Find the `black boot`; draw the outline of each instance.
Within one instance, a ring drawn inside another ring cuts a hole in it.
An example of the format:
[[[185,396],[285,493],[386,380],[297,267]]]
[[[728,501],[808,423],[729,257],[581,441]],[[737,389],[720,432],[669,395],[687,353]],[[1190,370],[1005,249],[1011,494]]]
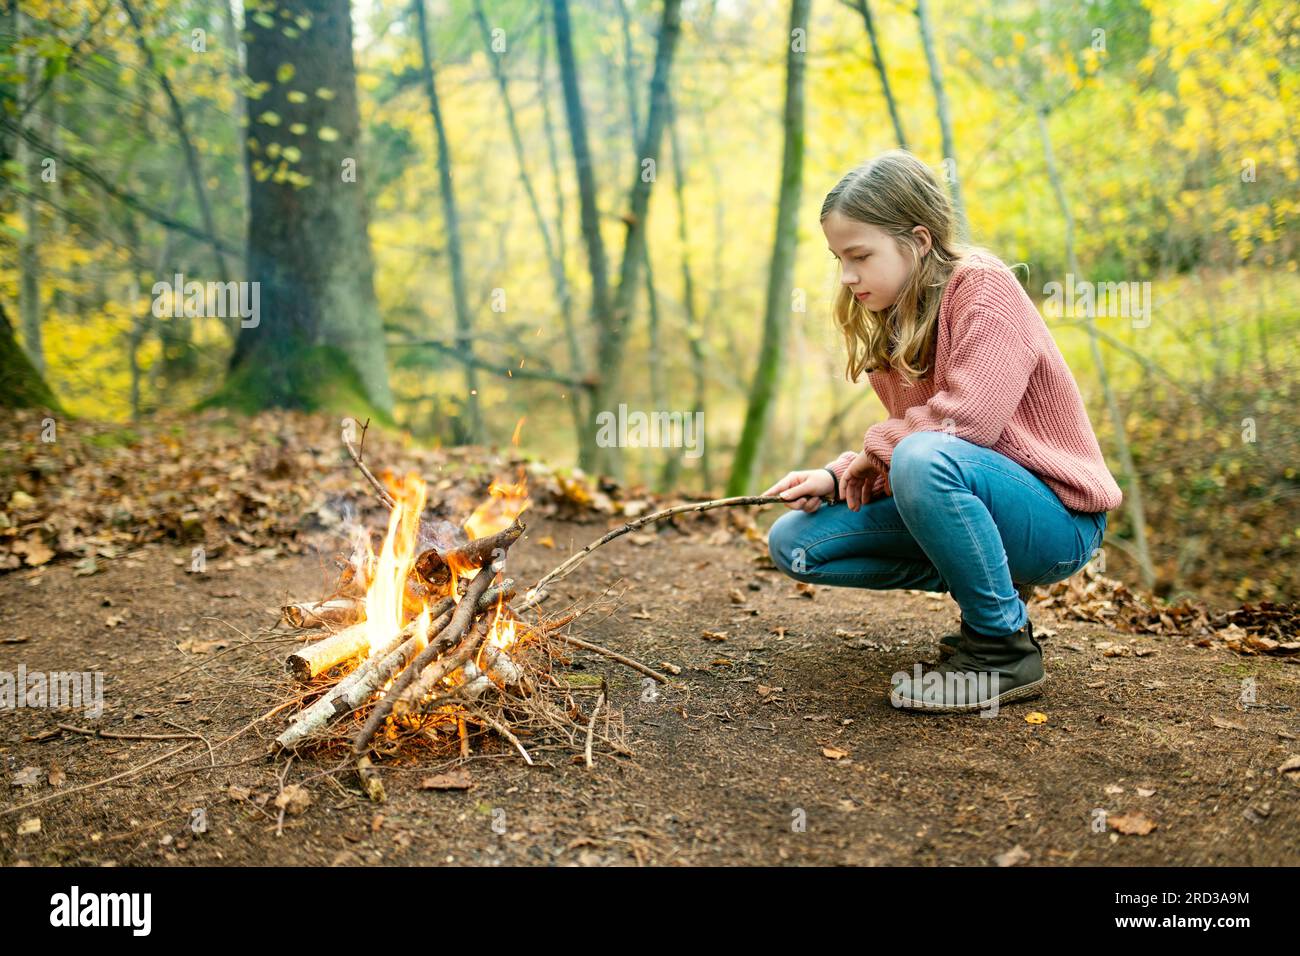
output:
[[[1032,632],[1032,623],[1026,618],[1025,626],[1013,634],[997,636],[978,634],[962,621],[962,643],[956,652],[932,669],[922,673],[920,664],[915,665],[913,675],[896,675],[889,699],[897,707],[936,713],[954,713],[996,709],[1004,703],[1039,696],[1046,680],[1041,647]]]
[[[962,640],[961,631],[943,635],[939,640],[938,648],[941,659],[949,657],[960,647]],[[1034,585],[1015,585],[1017,592],[1027,606],[1033,595]]]

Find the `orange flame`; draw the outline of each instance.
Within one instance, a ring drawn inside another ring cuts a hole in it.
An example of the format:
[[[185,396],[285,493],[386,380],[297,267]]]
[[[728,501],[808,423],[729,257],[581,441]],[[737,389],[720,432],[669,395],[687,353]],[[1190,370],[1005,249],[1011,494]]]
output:
[[[396,503],[390,514],[386,536],[378,559],[370,555],[371,572],[366,597],[366,635],[371,649],[383,645],[402,629],[405,623],[404,600],[407,579],[417,558],[418,534],[426,493],[426,483],[412,472],[404,480],[390,482],[390,490]]]

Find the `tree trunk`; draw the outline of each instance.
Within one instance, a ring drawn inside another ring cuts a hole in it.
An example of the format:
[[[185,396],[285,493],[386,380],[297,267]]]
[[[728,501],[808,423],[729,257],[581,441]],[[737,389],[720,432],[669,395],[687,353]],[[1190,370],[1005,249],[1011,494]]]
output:
[[[908,147],[896,101],[893,95],[868,0],[857,0],[856,7],[863,19],[871,47],[874,60],[899,148],[904,149]]]
[[[963,240],[969,237],[969,227],[961,191],[960,174],[957,160],[949,107],[940,64],[935,46],[933,28],[928,9],[928,0],[916,0],[915,12],[918,19],[922,42],[928,65],[940,128],[945,163],[951,175],[951,193],[960,236]]]
[[[743,429],[733,462],[726,494],[732,496],[745,494],[754,485],[761,448],[766,436],[778,387],[787,328],[791,321],[791,288],[797,237],[797,214],[801,197],[805,115],[804,86],[806,47],[801,48],[795,35],[798,30],[805,44],[811,0],[792,0],[784,114],[784,145],[780,191],[774,245],[767,285],[763,340],[758,363],[752,383]]]
[[[1134,464],[1128,442],[1124,417],[1110,383],[1105,361],[1100,349],[1094,318],[1090,313],[1086,319],[1090,348],[1115,435],[1115,440],[1123,474],[1128,482],[1127,509],[1134,532],[1134,554],[1145,587],[1150,590],[1155,584],[1155,573],[1146,537],[1144,508],[1141,483]],[[1074,221],[1055,159],[1048,125],[1046,108],[1035,111],[1047,170],[1056,199],[1065,223],[1066,256],[1069,272],[1077,277],[1082,275],[1074,247]]]
[[[691,412],[692,420],[696,420],[705,413],[707,377],[703,341],[705,330],[696,312],[694,282],[690,257],[689,234],[685,192],[685,165],[678,125],[678,112],[670,98],[669,131],[674,173],[674,186],[678,218],[678,234],[682,257],[681,264],[686,333],[691,359],[691,366],[694,395]],[[680,456],[671,456],[665,466],[662,483],[666,489],[674,489],[680,470]],[[710,488],[710,478],[708,442],[701,440],[701,489]]]
[[[668,412],[665,388],[665,375],[661,337],[660,316],[648,243],[642,245],[642,257],[648,313],[647,342],[649,353],[647,357],[652,409]],[[640,122],[636,90],[638,73],[631,31],[631,20],[625,0],[616,0],[620,17],[624,50],[623,73],[634,162],[640,162],[639,149],[644,137]],[[653,454],[643,452],[643,482],[653,489],[655,479]],[[669,451],[666,461],[675,461],[678,456]]]
[[[444,229],[449,259],[457,335],[457,349],[470,360],[464,364],[465,394],[463,399],[464,415],[457,419],[455,439],[458,444],[480,444],[483,440],[483,427],[478,391],[477,370],[474,364],[473,321],[466,294],[463,257],[459,218],[452,179],[450,147],[440,107],[431,55],[427,19],[423,0],[414,0],[421,55],[421,75],[435,131],[438,151],[437,164],[444,219]]]
[[[621,368],[624,348],[631,321],[640,274],[647,260],[647,236],[646,223],[651,192],[656,179],[660,148],[668,110],[668,82],[676,46],[680,33],[680,0],[664,0],[644,134],[638,150],[638,163],[625,220],[627,228],[618,285],[613,299],[611,321],[601,328],[598,340],[598,364],[601,374],[594,396],[595,409],[613,411],[623,390]],[[604,448],[603,462],[614,475],[621,474],[621,458],[617,448]],[[655,170],[654,176],[647,177],[642,171],[646,168]]]
[[[572,377],[581,380],[587,375],[572,314],[571,297],[564,258],[563,231],[563,201],[560,189],[555,189],[557,205],[557,236],[553,238],[526,163],[525,150],[510,95],[508,82],[501,55],[492,49],[492,34],[481,0],[474,0],[473,10],[487,49],[487,56],[499,88],[519,173],[536,225],[541,236],[565,336]],[[546,79],[547,36],[544,29],[539,41],[538,83],[548,147],[554,166],[558,167],[551,126],[548,85]],[[575,444],[580,445],[587,420],[585,401],[587,394],[584,388],[570,388],[568,395],[575,431]],[[546,7],[540,12],[544,19]]]
[[[146,38],[142,21],[129,0],[119,0],[135,31],[137,45],[150,72],[157,81],[166,98],[181,146],[205,230],[214,236],[218,234],[201,166],[200,158],[189,133],[185,112],[166,74],[157,64]],[[220,250],[213,248],[214,264],[216,268],[216,280],[225,282],[234,279]],[[229,321],[228,325],[234,336],[238,321]]]
[[[23,228],[18,251],[20,279],[19,308],[24,344],[33,367],[42,377],[46,372],[42,332],[42,311],[40,299],[40,224],[36,196],[41,188],[41,168],[38,155],[24,139],[18,138],[16,144],[17,159],[26,188],[20,198]],[[33,97],[40,64],[39,57],[31,53],[19,53],[18,68],[22,103]],[[13,17],[20,40],[27,32],[27,15],[16,9]],[[28,120],[20,118],[19,123],[27,124]]]
[[[0,408],[23,408],[36,407],[61,411],[59,404],[42,376],[19,345],[14,335],[14,331],[4,307],[0,303]]]
[[[302,407],[369,402],[377,413],[386,414],[391,406],[384,342],[375,295],[359,147],[360,136],[349,0],[280,0],[273,20],[262,10],[248,13],[246,55],[249,79],[267,89],[251,108],[245,155],[249,174],[248,279],[260,283],[260,322],[240,328],[222,401],[247,407]]]
[[[568,0],[552,0],[557,54],[579,195],[581,227],[592,283],[591,320],[601,338],[608,336],[611,322],[608,260],[600,228],[595,179],[573,49]],[[579,464],[585,471],[594,472],[598,466],[599,452],[594,421],[590,419],[584,423],[579,448]],[[591,411],[594,416],[602,407],[604,393],[597,391],[593,396]],[[605,372],[604,366],[598,364],[602,377]]]

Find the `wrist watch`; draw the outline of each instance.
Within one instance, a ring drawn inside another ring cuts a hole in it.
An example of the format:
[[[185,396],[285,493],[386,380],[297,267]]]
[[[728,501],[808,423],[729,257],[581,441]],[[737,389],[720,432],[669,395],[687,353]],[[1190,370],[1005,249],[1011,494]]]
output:
[[[835,503],[840,500],[838,492],[839,478],[829,466],[824,466],[824,470],[830,474],[833,480],[833,484],[830,497],[831,503]]]

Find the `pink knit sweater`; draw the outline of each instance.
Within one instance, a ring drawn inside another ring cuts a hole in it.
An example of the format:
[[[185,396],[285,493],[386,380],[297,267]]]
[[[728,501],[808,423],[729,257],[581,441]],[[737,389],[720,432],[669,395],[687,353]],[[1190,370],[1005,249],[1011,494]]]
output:
[[[944,431],[1007,456],[1041,478],[1067,507],[1084,512],[1108,511],[1121,505],[1122,493],[1106,465],[1073,376],[1038,311],[1005,264],[992,255],[976,253],[956,267],[945,288],[940,305],[934,375],[909,386],[895,369],[867,373],[871,384],[891,416],[867,429],[862,449],[882,471],[888,468],[895,446],[905,435],[919,431]],[[848,450],[827,465],[840,477],[856,453]],[[884,493],[884,476],[876,477],[873,497]]]

